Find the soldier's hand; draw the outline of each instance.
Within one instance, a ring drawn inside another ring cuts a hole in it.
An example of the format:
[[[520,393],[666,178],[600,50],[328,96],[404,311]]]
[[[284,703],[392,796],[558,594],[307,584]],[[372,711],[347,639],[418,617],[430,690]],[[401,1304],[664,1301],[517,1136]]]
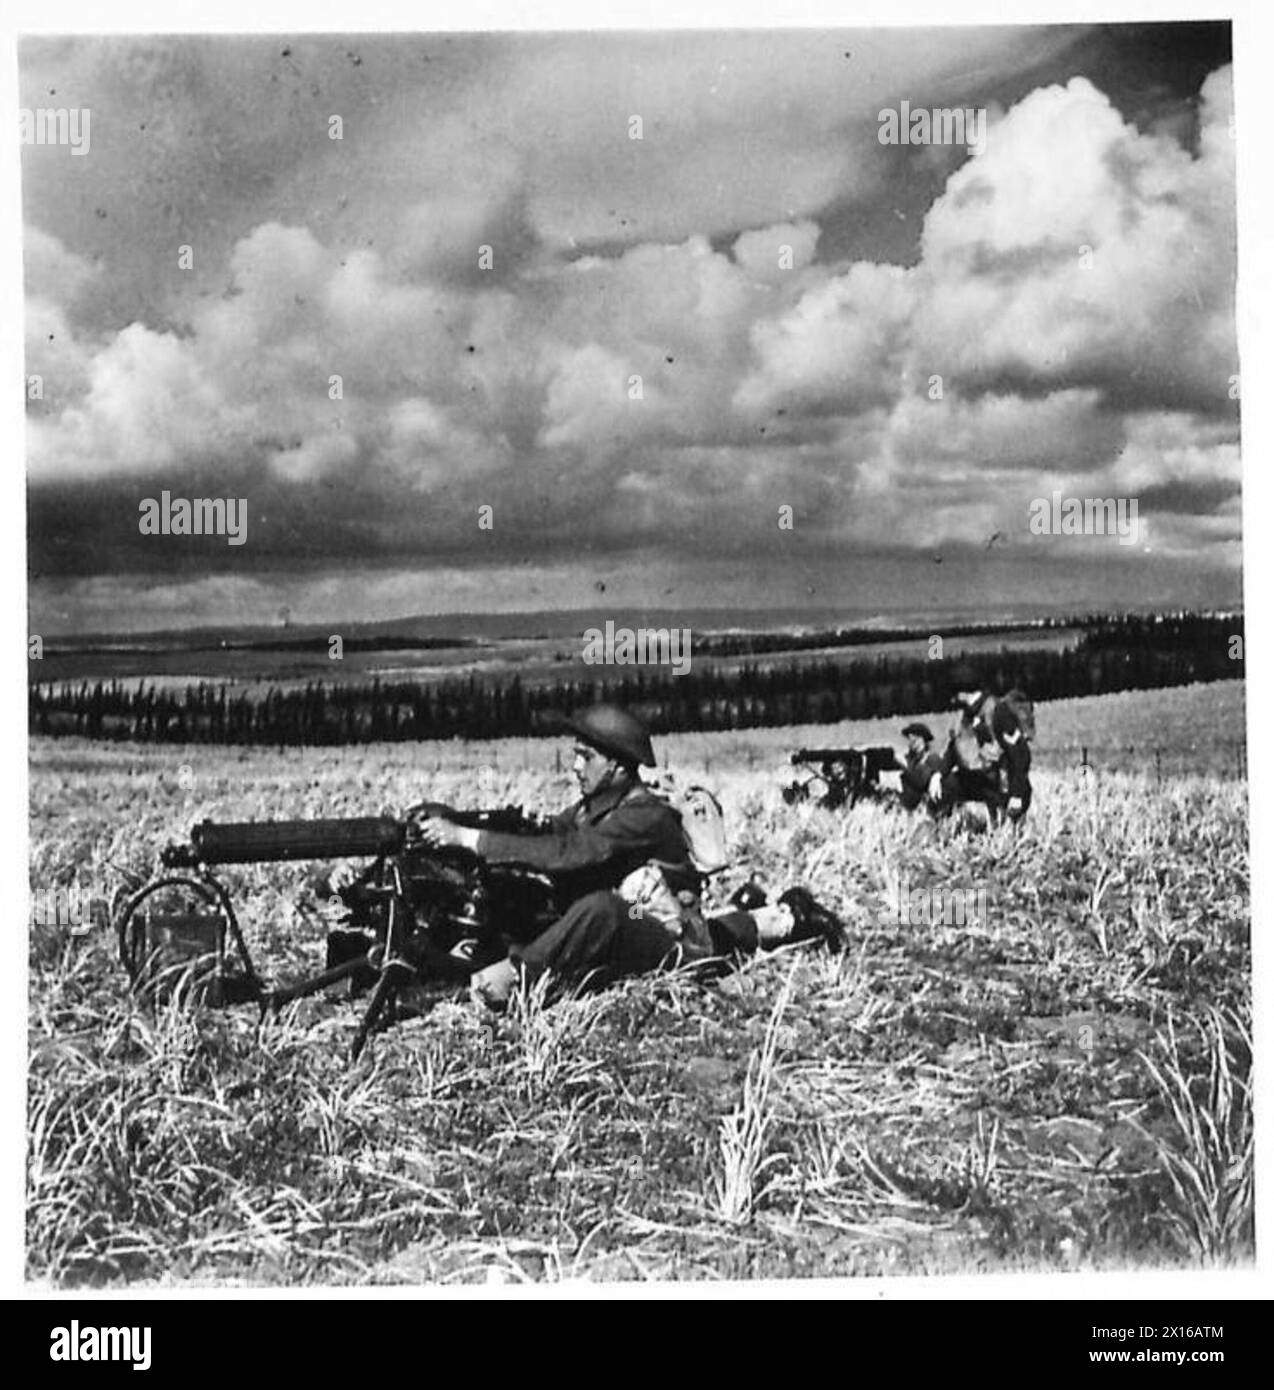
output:
[[[433,816],[424,816],[417,820],[416,825],[421,841],[430,848],[460,847],[476,851],[479,832],[475,829],[460,826],[444,818]]]
[[[930,779],[928,785],[927,794],[931,801],[940,801],[942,798],[942,774],[939,772],[935,772]]]
[[[425,814],[416,819],[415,825],[417,833],[424,844],[431,848],[442,848],[457,844],[454,834],[458,828],[451,822],[442,817],[430,814]]]
[[[328,881],[332,893],[336,894],[349,887],[358,878],[360,870],[357,866],[349,861],[340,861],[328,876]]]
[[[1014,819],[1019,818],[1023,813],[1023,799],[1020,797],[1012,797],[1008,800],[1007,807],[1007,812],[1010,817]]]

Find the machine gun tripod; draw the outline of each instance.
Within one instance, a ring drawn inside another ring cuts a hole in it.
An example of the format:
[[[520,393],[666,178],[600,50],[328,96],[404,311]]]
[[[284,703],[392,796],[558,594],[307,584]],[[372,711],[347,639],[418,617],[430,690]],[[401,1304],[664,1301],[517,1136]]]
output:
[[[465,849],[426,847],[415,830],[419,816],[440,815],[472,828],[530,833],[541,824],[514,807],[462,813],[426,802],[399,819],[390,816],[304,821],[201,823],[193,828],[188,844],[171,844],[160,853],[160,874],[121,904],[115,922],[122,962],[135,988],[148,996],[170,992],[182,981],[210,1006],[256,1001],[266,1015],[293,1001],[349,980],[351,992],[372,991],[350,1049],[355,1059],[401,989],[429,979],[457,984],[504,952],[510,940],[531,938],[559,915],[554,884],[544,875],[512,867],[489,868]],[[287,985],[270,987],[255,966],[227,888],[214,871],[224,865],[369,857],[372,861],[353,883],[334,894],[351,913],[350,928],[329,933],[325,970]]]

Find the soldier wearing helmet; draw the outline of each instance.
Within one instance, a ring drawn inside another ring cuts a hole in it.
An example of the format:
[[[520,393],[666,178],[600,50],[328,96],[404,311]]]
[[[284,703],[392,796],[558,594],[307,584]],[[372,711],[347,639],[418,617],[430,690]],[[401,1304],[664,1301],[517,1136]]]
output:
[[[946,808],[965,801],[984,801],[993,817],[1007,814],[1010,819],[1019,820],[1031,806],[1032,790],[1029,778],[1031,753],[1029,741],[1009,703],[992,695],[972,663],[961,660],[954,665],[947,679],[953,706],[961,711],[961,728],[952,731],[941,766],[939,799]]]
[[[545,972],[598,984],[619,977],[767,944],[767,932],[798,940],[814,919],[804,899],[759,913],[735,912],[710,925],[699,912],[700,876],[693,866],[679,813],[642,783],[637,769],[656,766],[649,734],[636,716],[618,707],[600,703],[565,722],[575,737],[574,772],[581,798],[552,819],[546,832],[527,835],[468,829],[436,816],[419,822],[420,837],[432,846],[460,845],[490,864],[518,865],[552,875],[569,906],[562,916],[529,944],[512,946],[507,958],[474,974],[471,988],[476,1000],[501,1008],[522,976],[532,980]],[[651,868],[657,870],[656,890],[628,891],[637,880],[649,881]]]

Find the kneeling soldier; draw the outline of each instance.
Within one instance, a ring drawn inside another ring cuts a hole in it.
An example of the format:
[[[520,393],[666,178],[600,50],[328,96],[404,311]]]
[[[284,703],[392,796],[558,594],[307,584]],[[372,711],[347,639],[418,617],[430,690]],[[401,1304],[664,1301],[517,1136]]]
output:
[[[972,664],[961,662],[952,670],[953,705],[961,710],[961,728],[952,731],[941,767],[941,803],[947,807],[966,801],[984,801],[994,819],[1006,813],[1010,819],[1019,820],[1028,810],[1033,796],[1030,781],[1031,752],[1029,741],[1009,703],[987,692]]]

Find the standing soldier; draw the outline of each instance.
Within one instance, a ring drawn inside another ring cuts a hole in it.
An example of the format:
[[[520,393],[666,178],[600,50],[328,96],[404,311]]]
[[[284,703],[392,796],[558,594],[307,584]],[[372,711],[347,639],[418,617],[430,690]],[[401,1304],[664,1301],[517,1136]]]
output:
[[[901,764],[901,805],[908,811],[915,810],[925,798],[934,775],[942,771],[943,757],[933,748],[934,736],[927,724],[914,722],[904,727],[901,732],[908,741],[908,749]]]
[[[970,662],[958,662],[952,670],[950,680],[954,706],[962,711],[960,729],[952,731],[941,766],[938,786],[941,805],[948,808],[960,802],[980,801],[985,803],[994,819],[1006,813],[1011,820],[1019,820],[1029,808],[1033,794],[1029,778],[1031,759],[1029,736],[1008,698],[998,698],[985,690],[985,683]]]

